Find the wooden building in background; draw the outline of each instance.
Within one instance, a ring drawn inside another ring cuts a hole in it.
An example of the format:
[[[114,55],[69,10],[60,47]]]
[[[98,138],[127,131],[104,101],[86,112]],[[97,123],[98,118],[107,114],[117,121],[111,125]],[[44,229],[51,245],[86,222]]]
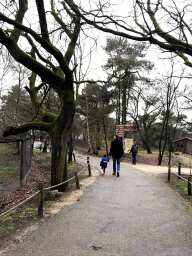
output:
[[[184,138],[173,142],[174,152],[180,152],[185,153],[189,154],[187,153],[192,153],[192,140],[188,138]]]

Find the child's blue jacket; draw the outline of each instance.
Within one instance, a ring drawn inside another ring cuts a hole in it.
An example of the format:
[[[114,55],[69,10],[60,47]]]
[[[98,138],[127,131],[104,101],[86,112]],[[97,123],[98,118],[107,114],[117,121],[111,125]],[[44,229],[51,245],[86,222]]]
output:
[[[109,160],[107,157],[103,157],[102,160],[102,167],[106,168],[107,166],[107,164]]]

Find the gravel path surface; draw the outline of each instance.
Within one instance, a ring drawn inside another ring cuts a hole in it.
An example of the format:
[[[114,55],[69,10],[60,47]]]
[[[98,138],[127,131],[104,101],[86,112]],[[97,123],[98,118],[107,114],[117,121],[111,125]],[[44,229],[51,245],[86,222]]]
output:
[[[192,255],[192,216],[181,197],[174,192],[164,183],[147,174],[143,171],[140,165],[133,166],[122,162],[121,167],[120,177],[112,176],[112,161],[110,161],[105,176],[99,175],[93,184],[85,189],[83,195],[74,204],[66,206],[50,219],[40,228],[28,236],[26,240],[10,251],[5,255],[24,256],[50,256],[57,255],[80,256],[99,255],[148,256],[153,255],[157,256],[176,255],[180,256],[187,255]],[[100,158],[90,157],[91,166],[94,173],[98,173]],[[87,157],[76,152],[76,157],[78,161],[85,163]]]

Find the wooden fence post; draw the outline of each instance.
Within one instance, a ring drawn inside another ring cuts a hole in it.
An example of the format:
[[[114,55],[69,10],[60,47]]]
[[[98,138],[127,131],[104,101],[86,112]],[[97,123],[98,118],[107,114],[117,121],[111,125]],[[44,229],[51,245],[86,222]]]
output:
[[[180,179],[179,175],[180,177],[181,175],[181,163],[179,163],[178,166],[178,176],[179,174],[178,179]]]
[[[87,162],[88,168],[89,176],[91,176],[91,170],[89,157],[87,157]]]
[[[24,170],[23,166],[24,154],[24,143],[22,139],[21,142],[21,155],[20,170],[20,186],[21,188],[24,184],[23,182],[24,176]]]
[[[38,216],[42,218],[43,216],[43,208],[44,194],[44,189],[43,191],[44,186],[43,183],[39,183],[38,188],[40,191],[40,193],[38,195]]]
[[[171,170],[171,166],[169,164],[168,169],[168,182],[170,182]]]
[[[191,196],[191,177],[188,177],[188,195]]]
[[[80,189],[79,179],[78,176],[77,172],[74,172],[75,176],[76,184],[76,188],[79,189]]]

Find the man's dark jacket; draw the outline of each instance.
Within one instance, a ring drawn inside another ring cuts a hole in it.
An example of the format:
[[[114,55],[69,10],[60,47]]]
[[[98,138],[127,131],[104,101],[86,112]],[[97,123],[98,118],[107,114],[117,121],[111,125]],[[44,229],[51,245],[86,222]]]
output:
[[[122,157],[123,155],[123,144],[120,140],[116,139],[111,142],[110,156],[112,155],[113,158]]]

